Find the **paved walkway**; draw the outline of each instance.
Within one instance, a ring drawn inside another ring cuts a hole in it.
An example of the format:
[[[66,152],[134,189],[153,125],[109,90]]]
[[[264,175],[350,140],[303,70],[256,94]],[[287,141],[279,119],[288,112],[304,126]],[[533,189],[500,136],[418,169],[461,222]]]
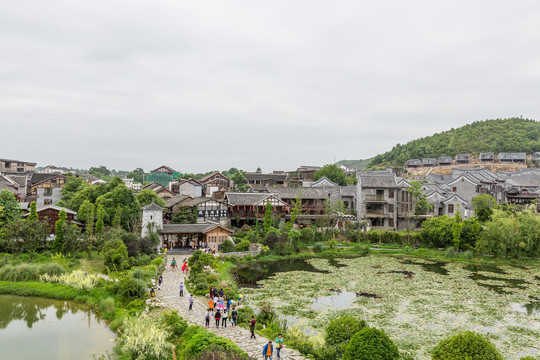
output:
[[[161,290],[156,290],[156,296],[164,306],[178,311],[179,315],[183,317],[189,323],[203,327],[204,325],[204,316],[207,307],[196,296],[192,312],[188,310],[189,306],[188,301],[190,294],[184,289],[184,297],[179,297],[179,283],[187,280],[182,272],[180,266],[173,271],[169,266],[172,260],[172,256],[168,256],[168,261],[164,275],[163,273],[164,281]],[[252,358],[258,359],[262,358],[262,350],[264,345],[268,343],[268,339],[256,335],[256,339],[250,339],[250,334],[249,330],[239,327],[232,328],[229,323],[227,328],[215,328],[215,321],[211,319],[209,330],[222,337],[227,338],[233,341]],[[286,347],[281,352],[281,359],[304,360],[305,358],[297,351]],[[181,265],[184,257],[177,255],[177,262]],[[273,358],[278,359],[274,354]]]

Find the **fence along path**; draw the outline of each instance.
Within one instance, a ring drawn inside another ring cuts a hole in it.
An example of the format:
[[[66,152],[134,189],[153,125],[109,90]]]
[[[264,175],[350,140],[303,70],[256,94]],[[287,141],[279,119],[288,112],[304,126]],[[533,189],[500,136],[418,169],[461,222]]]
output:
[[[180,266],[174,270],[171,270],[170,266],[173,256],[168,256],[168,262],[166,265],[166,270],[163,274],[164,281],[161,290],[156,290],[156,296],[161,303],[166,307],[178,311],[179,315],[190,324],[196,325],[204,327],[204,316],[207,308],[207,304],[203,304],[196,296],[192,311],[188,311],[189,305],[189,293],[184,287],[184,297],[179,297],[179,286],[180,282],[186,283],[187,277],[181,272],[181,266],[184,256],[176,256],[177,262]],[[256,334],[256,339],[250,339],[250,331],[239,326],[232,329],[228,323],[226,328],[215,328],[215,321],[211,318],[209,330],[213,332],[217,335],[231,340],[235,343],[252,358],[257,359],[262,358],[262,350],[264,346],[269,340]],[[298,351],[288,348],[286,343],[287,339],[285,339],[285,347],[281,352],[281,359],[302,360],[306,359]],[[272,358],[277,359],[276,353]]]

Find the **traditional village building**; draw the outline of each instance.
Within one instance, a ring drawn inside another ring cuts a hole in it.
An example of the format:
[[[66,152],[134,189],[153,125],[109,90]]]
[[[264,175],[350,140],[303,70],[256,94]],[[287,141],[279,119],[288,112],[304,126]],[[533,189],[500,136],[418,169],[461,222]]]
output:
[[[190,178],[188,179],[181,179],[170,181],[168,190],[176,194],[187,195],[193,198],[198,198],[203,196],[203,184],[199,181],[195,179]]]
[[[167,166],[163,165],[159,167],[150,171],[150,173],[147,178],[146,181],[157,183],[163,186],[163,187],[167,187],[170,181],[178,178],[179,172]]]
[[[346,176],[351,176],[358,172],[358,168],[357,167],[343,164],[338,167],[348,175]]]
[[[303,182],[302,186],[305,187],[336,187],[340,185],[328,179],[328,178],[324,176],[319,179],[320,180],[314,181],[307,181]]]
[[[417,168],[422,166],[422,162],[418,159],[410,159],[406,161],[405,166],[405,167],[410,168]]]
[[[0,159],[0,174],[4,174],[11,175],[9,174],[18,175],[22,175],[31,173],[35,172],[36,163],[26,162],[18,160]]]
[[[225,226],[228,222],[228,212],[229,208],[227,203],[211,198],[202,197],[204,198],[194,198],[196,199],[188,198],[181,202],[181,206],[184,206],[190,208],[197,213],[197,223],[204,223],[210,221],[219,223]]]
[[[323,169],[319,166],[300,166],[297,170],[288,172],[287,175],[287,184],[294,186],[302,186],[303,181],[314,181],[314,175],[317,170]]]
[[[272,174],[252,173],[247,173],[244,175],[247,180],[249,185],[273,186],[285,186],[286,184],[287,174],[283,173]]]
[[[532,160],[537,164],[535,165],[540,165],[540,152],[535,152],[532,156]]]
[[[167,220],[171,220],[173,216],[174,213],[177,212],[182,205],[182,202],[189,199],[194,199],[187,195],[177,194],[171,198],[166,200],[166,214],[165,216]]]
[[[505,201],[510,204],[522,205],[534,203],[534,202],[539,200],[540,178],[539,169],[533,169],[537,171],[529,171],[515,174],[507,178],[504,184],[504,189]]]
[[[422,161],[422,166],[425,167],[432,167],[436,166],[436,159],[434,158],[423,158]]]
[[[393,229],[397,227],[398,197],[398,191],[400,187],[397,182],[396,175],[390,171],[365,171],[358,173],[357,194],[357,216],[359,221],[367,221],[372,228],[389,229]]]
[[[66,213],[66,224],[76,223],[75,219],[77,212],[70,209],[52,205],[42,207],[38,207],[36,211],[37,211],[39,221],[43,222],[44,221],[48,221],[50,228],[50,234],[56,234],[56,230],[55,227],[56,223],[59,219],[59,214],[63,209]],[[22,216],[26,217],[29,216],[29,212]]]
[[[297,197],[301,202],[301,212],[298,216],[298,221],[303,223],[307,220],[317,220],[325,215],[326,202],[330,200],[330,191],[325,188],[309,187],[291,187],[271,186],[267,187],[269,193],[273,194],[286,203],[288,212],[287,210],[286,218],[289,218],[290,211],[294,208]],[[333,192],[336,190],[330,190]]]
[[[501,163],[513,163],[526,164],[526,153],[506,153],[502,152],[498,154],[498,161]]]
[[[469,164],[470,162],[470,155],[466,154],[457,154],[455,157],[455,163],[458,164]]]
[[[225,192],[229,190],[231,185],[231,180],[220,173],[216,171],[198,180],[204,187],[204,194],[208,197],[212,197],[213,193],[217,191],[223,191]]]
[[[453,161],[451,156],[443,156],[445,155],[438,157],[438,162],[439,166],[449,166],[453,164]]]
[[[161,247],[166,249],[185,248],[195,249],[203,246],[207,244],[209,248],[218,250],[220,245],[229,238],[233,232],[220,224],[207,222],[209,223],[191,224],[164,224],[160,233],[161,237]]]
[[[29,202],[36,201],[37,207],[43,207],[49,205],[56,205],[60,200],[62,195],[61,191],[67,179],[67,176],[59,174],[44,174],[34,173],[31,178],[31,195],[27,198]]]
[[[39,170],[38,173],[53,174],[62,174],[73,173],[76,171],[69,170],[71,169],[63,168],[51,165],[49,165]]]
[[[268,201],[272,208],[272,216],[275,218],[284,218],[289,209],[287,203],[274,194],[266,193],[236,193],[228,192],[226,195],[226,200],[229,207],[229,216],[233,226],[241,226],[245,224],[254,224],[258,220],[262,220],[264,217],[265,207]]]
[[[142,185],[133,181],[135,180],[131,178],[122,178],[123,181],[127,188],[131,189],[136,193],[140,192],[141,188],[142,190]]]
[[[490,162],[491,163],[495,161],[495,157],[493,152],[483,152],[485,153],[480,153],[480,160],[482,163],[486,163]]]
[[[143,207],[142,208],[142,219],[141,234],[141,238],[146,238],[151,231],[158,231],[162,229],[163,223],[163,213],[164,209],[160,206],[156,204],[152,201],[153,202]]]
[[[0,191],[7,190],[11,192],[16,197],[18,201],[23,202],[26,200],[27,192],[27,176],[4,175],[0,175]]]

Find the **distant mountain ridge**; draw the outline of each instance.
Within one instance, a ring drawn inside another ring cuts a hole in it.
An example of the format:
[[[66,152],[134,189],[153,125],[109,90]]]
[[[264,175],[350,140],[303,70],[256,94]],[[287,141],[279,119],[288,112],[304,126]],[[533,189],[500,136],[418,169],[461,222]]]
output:
[[[517,118],[509,118],[507,119],[499,119],[479,121],[430,136],[413,140],[403,145],[398,144],[391,150],[373,158],[367,167],[394,166],[402,166],[408,159],[437,158],[444,155],[453,157],[457,154],[469,154],[477,157],[480,152],[494,152],[497,156],[498,152],[524,152],[530,154],[540,150],[540,122],[531,119]]]

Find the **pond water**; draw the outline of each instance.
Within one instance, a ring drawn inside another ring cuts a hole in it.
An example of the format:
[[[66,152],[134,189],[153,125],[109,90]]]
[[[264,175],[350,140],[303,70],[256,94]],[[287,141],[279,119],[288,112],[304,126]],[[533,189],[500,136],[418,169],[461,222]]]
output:
[[[116,336],[87,306],[75,302],[55,300],[33,297],[23,297],[7,295],[0,295],[0,347],[2,354],[2,358],[8,359],[75,360],[92,359],[94,354],[98,356],[112,350]]]

